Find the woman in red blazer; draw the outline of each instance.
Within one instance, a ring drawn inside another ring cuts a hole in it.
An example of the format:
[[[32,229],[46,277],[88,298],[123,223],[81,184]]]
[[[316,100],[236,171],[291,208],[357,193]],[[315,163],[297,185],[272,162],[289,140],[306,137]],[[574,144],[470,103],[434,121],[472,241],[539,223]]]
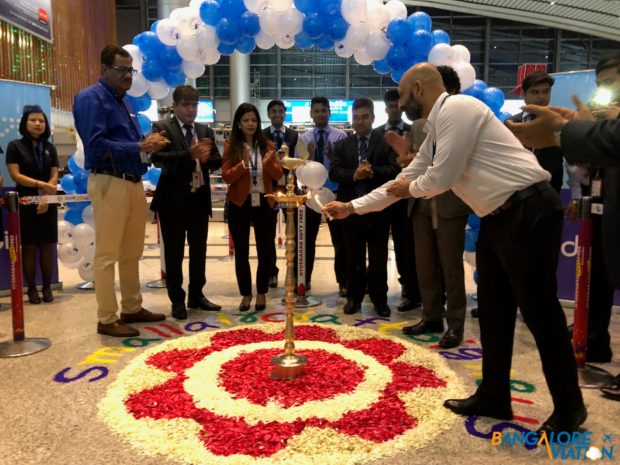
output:
[[[266,305],[266,295],[272,263],[270,245],[275,239],[275,231],[273,227],[274,199],[264,197],[273,191],[273,183],[283,176],[282,168],[276,158],[274,144],[261,132],[261,122],[258,110],[253,104],[243,103],[237,109],[234,116],[230,138],[225,142],[222,163],[222,176],[225,182],[229,184],[228,195],[228,226],[234,242],[236,275],[242,300],[239,306],[240,312],[249,310],[252,298],[252,282],[249,261],[249,240],[250,224],[253,224],[258,258],[258,265],[256,277],[257,296],[255,307],[256,311],[264,310]]]

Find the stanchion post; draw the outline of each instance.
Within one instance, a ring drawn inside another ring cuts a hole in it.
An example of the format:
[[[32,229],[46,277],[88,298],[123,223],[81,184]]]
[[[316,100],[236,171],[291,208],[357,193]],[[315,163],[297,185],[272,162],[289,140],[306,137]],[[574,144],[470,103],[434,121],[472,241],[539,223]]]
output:
[[[149,288],[166,288],[166,282],[165,259],[165,246],[163,240],[161,239],[160,220],[159,215],[157,215],[156,229],[157,233],[157,244],[159,248],[160,254],[160,279],[148,282],[146,285]]]

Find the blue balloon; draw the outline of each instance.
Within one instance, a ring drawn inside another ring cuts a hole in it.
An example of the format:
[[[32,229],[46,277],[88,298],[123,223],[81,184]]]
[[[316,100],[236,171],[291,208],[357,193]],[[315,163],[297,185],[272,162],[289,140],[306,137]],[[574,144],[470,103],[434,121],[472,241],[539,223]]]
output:
[[[320,11],[328,15],[335,15],[339,13],[341,8],[341,0],[320,0],[319,4],[320,6]]]
[[[330,16],[329,21],[327,28],[327,36],[333,41],[339,41],[344,39],[346,35],[349,25],[340,14]]]
[[[390,73],[391,70],[389,64],[388,64],[386,59],[385,58],[381,60],[377,60],[373,62],[373,68],[377,73],[382,74],[386,74]]]
[[[73,180],[75,187],[77,193],[87,193],[87,185],[88,179],[90,172],[81,168],[78,172],[73,173]]]
[[[156,186],[158,182],[161,175],[161,168],[149,168],[147,175],[150,183]]]
[[[181,56],[179,55],[175,46],[165,46],[163,51],[160,56],[159,61],[163,68],[168,70],[177,69],[181,67],[183,60]]]
[[[168,70],[164,71],[163,77],[167,85],[172,88],[176,88],[176,87],[184,84],[187,77],[181,69],[177,69],[175,70]]]
[[[236,22],[239,20],[239,19],[247,10],[244,4],[243,0],[220,0],[220,11],[223,17],[227,18]]]
[[[70,210],[75,210],[81,212],[92,202],[89,201],[82,201],[78,202],[68,202],[67,205]]]
[[[305,16],[303,23],[303,30],[311,39],[315,40],[319,38],[323,33],[324,21],[321,15],[317,13],[312,13]]]
[[[150,31],[146,31],[141,33],[134,37],[133,43],[138,46],[140,50],[145,56],[150,57],[159,55],[162,50],[163,50],[164,44],[160,41],[155,33]]]
[[[150,58],[145,60],[142,67],[142,73],[145,78],[150,81],[156,81],[160,80],[163,76],[164,70],[158,60]]]
[[[327,35],[323,35],[316,40],[316,47],[321,51],[328,51],[334,48],[334,41],[328,36]]]
[[[147,116],[142,113],[138,113],[137,116],[138,122],[141,130],[144,135],[150,133],[152,129],[152,125],[150,120]]]
[[[387,37],[393,44],[398,45],[402,45],[406,44],[413,31],[410,24],[407,20],[402,18],[398,18],[390,21],[387,27]]]
[[[407,71],[405,70],[396,70],[391,73],[391,78],[394,82],[398,84],[402,78],[403,74]]]
[[[430,32],[432,29],[432,22],[431,18],[426,12],[419,11],[410,15],[407,20],[411,25],[413,30],[416,31],[421,29]]]
[[[472,213],[472,214],[469,215],[467,223],[472,229],[479,230],[480,228],[480,217]]]
[[[79,167],[76,162],[74,156],[72,156],[68,159],[68,163],[67,164],[69,169],[72,174],[75,174],[84,168]]]
[[[247,11],[242,14],[239,23],[239,28],[242,34],[247,37],[255,37],[259,33],[260,29],[259,18],[257,14]]]
[[[307,15],[318,11],[319,2],[315,0],[294,0],[294,4],[297,9],[303,13]]]
[[[478,269],[474,270],[473,277],[473,281],[474,279],[475,284],[478,284],[478,274],[477,270]]]
[[[504,92],[495,87],[491,87],[484,90],[484,101],[494,113],[498,113],[503,105],[505,100]]]
[[[220,43],[217,48],[217,49],[220,54],[220,55],[229,56],[233,54],[235,50],[235,45],[231,45],[222,43]]]
[[[70,174],[66,174],[61,178],[60,182],[62,190],[67,194],[74,194],[76,191],[76,187],[74,183],[74,176]]]
[[[407,49],[410,56],[422,57],[426,57],[430,51],[433,46],[433,38],[431,34],[427,31],[422,30],[418,30],[408,37],[406,44]]]
[[[468,252],[476,252],[476,244],[478,237],[478,230],[469,228],[465,230],[465,244],[464,249]]]
[[[410,57],[408,51],[404,46],[400,45],[392,46],[386,55],[385,59],[392,70],[404,70],[408,69],[408,65]]]
[[[476,78],[473,85],[478,87],[484,90],[488,88],[488,86],[483,80],[477,79]]]
[[[82,218],[82,210],[77,210],[69,209],[65,212],[64,216],[64,220],[69,222],[75,225],[83,223]]]
[[[128,96],[128,98],[132,104],[136,112],[140,112],[145,111],[149,109],[151,105],[151,97],[146,93],[139,97]]]
[[[502,112],[501,110],[498,116],[498,117],[503,124],[504,121],[512,116],[512,114],[508,112]]]
[[[221,43],[229,45],[234,45],[239,41],[240,32],[238,27],[235,22],[230,20],[226,18],[221,18],[218,22],[216,26],[216,32],[217,36]]]
[[[150,31],[156,33],[157,26],[160,20],[157,20],[153,22],[150,28]]]
[[[295,43],[298,48],[305,50],[311,49],[314,45],[314,41],[306,33],[302,31],[295,37]]]
[[[222,17],[222,14],[220,10],[220,5],[218,1],[212,0],[205,0],[201,5],[199,9],[199,13],[200,17],[204,23],[208,25],[215,26]]]
[[[235,45],[236,50],[243,54],[248,54],[252,52],[256,47],[255,39],[252,37],[244,37],[239,40],[239,42]]]
[[[433,46],[441,43],[450,44],[451,40],[448,33],[446,31],[439,29],[435,29],[437,30],[432,31]]]
[[[479,86],[474,84],[462,92],[463,94],[471,96],[482,101],[484,101],[484,90],[486,90]]]

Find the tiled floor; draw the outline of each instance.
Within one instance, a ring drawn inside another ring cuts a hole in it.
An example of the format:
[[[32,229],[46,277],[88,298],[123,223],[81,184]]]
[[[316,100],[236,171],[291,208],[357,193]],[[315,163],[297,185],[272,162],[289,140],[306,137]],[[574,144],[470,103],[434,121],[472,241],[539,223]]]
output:
[[[113,435],[97,417],[97,403],[112,380],[141,349],[105,357],[94,355],[104,346],[120,346],[120,340],[96,335],[95,299],[93,292],[75,289],[81,281],[76,271],[61,266],[62,290],[55,292],[56,299],[51,304],[25,305],[27,336],[49,338],[53,345],[47,350],[30,356],[12,359],[0,359],[0,463],[42,464],[168,464],[174,462],[164,457],[149,458],[141,456],[119,437]],[[516,336],[513,366],[515,420],[511,423],[480,419],[459,419],[451,429],[436,439],[430,446],[373,463],[382,465],[488,463],[547,463],[549,459],[544,451],[528,451],[521,447],[492,447],[489,440],[492,429],[508,431],[521,428],[534,428],[549,415],[552,409],[533,339],[519,319]],[[345,300],[338,297],[333,271],[332,253],[327,228],[324,224],[320,230],[311,295],[321,299],[321,306],[300,310],[309,321],[322,321],[320,315],[333,315],[345,324],[355,324],[397,336],[402,326],[420,318],[419,310],[400,314],[394,310],[400,295],[392,252],[389,263],[389,301],[394,311],[390,321],[377,319],[369,303],[364,303],[362,315],[345,316],[340,309]],[[229,253],[223,223],[211,223],[208,250],[206,296],[225,308],[220,316],[191,311],[189,321],[177,324],[171,318],[166,322],[177,331],[159,328],[159,334],[143,328],[144,345],[153,345],[166,338],[188,336],[185,325],[194,321],[205,321],[215,328],[261,321],[259,317],[237,315],[236,308],[240,301],[232,261],[223,260]],[[584,394],[589,408],[589,417],[585,426],[591,431],[593,444],[602,443],[604,434],[612,433],[610,444],[620,446],[620,403],[603,399],[596,390],[585,390]],[[465,342],[461,348],[442,352],[448,364],[461,378],[469,390],[474,391],[480,368],[479,332],[477,320],[471,318],[468,311]],[[170,309],[165,289],[149,289],[145,284],[160,277],[159,249],[155,247],[156,229],[149,223],[141,268],[144,307],[169,314]],[[0,341],[11,340],[10,298],[2,297],[0,315]],[[620,321],[616,310],[611,324],[616,356],[614,362],[603,366],[615,374],[620,371]],[[281,302],[283,291],[281,287],[270,291],[264,319],[281,317],[267,315],[284,311]],[[419,338],[416,343],[437,352],[432,339]],[[474,291],[470,267],[465,264],[469,294]],[[279,250],[281,274],[284,269],[284,248]],[[568,318],[572,320],[572,312],[567,310]],[[470,299],[470,308],[476,303]]]

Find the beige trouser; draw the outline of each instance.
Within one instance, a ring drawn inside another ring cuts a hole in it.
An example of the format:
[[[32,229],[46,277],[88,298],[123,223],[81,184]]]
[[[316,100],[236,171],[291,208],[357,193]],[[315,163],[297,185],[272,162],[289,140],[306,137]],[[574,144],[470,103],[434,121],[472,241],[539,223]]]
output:
[[[108,175],[91,174],[88,181],[88,194],[93,206],[96,236],[96,246],[94,260],[95,290],[98,308],[97,314],[100,323],[109,324],[118,320],[117,312],[118,308],[114,285],[115,279],[115,265],[118,261],[121,296],[121,312],[126,313],[135,313],[141,309],[142,299],[140,291],[139,268],[139,259],[143,251],[147,209],[147,205],[142,182],[135,183]]]

